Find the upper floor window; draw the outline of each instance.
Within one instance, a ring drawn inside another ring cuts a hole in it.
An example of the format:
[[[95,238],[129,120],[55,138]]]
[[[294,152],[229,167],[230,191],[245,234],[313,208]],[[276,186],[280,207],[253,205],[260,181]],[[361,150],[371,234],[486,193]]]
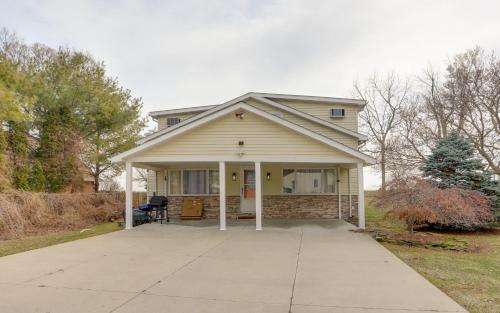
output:
[[[167,127],[173,126],[181,122],[180,118],[167,118]]]
[[[330,117],[335,118],[340,117],[344,117],[345,115],[345,109],[341,108],[334,108],[330,110]]]

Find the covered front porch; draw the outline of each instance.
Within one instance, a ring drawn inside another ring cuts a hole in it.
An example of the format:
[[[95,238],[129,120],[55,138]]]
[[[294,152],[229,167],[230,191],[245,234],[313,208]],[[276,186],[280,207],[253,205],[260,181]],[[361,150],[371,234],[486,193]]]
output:
[[[204,204],[204,218],[218,221],[217,225],[220,230],[226,230],[229,225],[228,221],[244,217],[250,217],[256,219],[245,223],[253,222],[256,230],[263,230],[263,220],[294,219],[357,219],[360,229],[365,226],[363,187],[363,162],[353,162],[353,160],[326,160],[285,156],[280,158],[271,158],[255,160],[249,160],[245,158],[219,160],[207,159],[190,160],[186,159],[160,158],[125,162],[126,168],[126,229],[132,228],[132,176],[134,167],[148,169],[148,196],[161,195],[168,197],[170,214],[175,219],[179,214],[184,199],[201,199]]]

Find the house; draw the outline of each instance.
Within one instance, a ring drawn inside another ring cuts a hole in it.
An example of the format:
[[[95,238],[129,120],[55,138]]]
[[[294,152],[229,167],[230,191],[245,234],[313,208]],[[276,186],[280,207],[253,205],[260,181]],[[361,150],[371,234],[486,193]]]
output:
[[[365,105],[364,100],[324,97],[275,94],[251,92],[221,104],[151,112],[150,116],[158,123],[159,130],[141,140],[137,146],[114,157],[111,161],[126,164],[126,228],[131,228],[132,200],[132,167],[148,168],[148,193],[168,196],[170,215],[179,216],[183,199],[190,198],[202,199],[206,218],[219,218],[221,231],[226,228],[226,219],[247,215],[255,216],[257,230],[262,229],[262,220],[274,218],[316,218],[337,219],[357,218],[361,229],[365,224],[363,185],[363,167],[376,163],[373,158],[359,151],[359,143],[368,140],[366,136],[358,132],[358,115]]]

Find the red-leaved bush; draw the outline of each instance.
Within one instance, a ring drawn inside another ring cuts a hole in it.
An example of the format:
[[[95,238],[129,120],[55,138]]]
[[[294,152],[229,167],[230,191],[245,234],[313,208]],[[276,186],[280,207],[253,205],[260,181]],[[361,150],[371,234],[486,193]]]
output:
[[[488,223],[494,221],[494,217],[489,200],[480,192],[454,188],[441,189],[434,186],[430,183],[420,178],[411,178],[404,180],[394,180],[387,185],[385,190],[379,191],[377,202],[379,206],[385,207],[391,209],[387,213],[388,216],[394,216],[406,222],[409,231],[413,232],[414,226],[421,225],[427,225],[438,228],[442,228],[466,230],[473,230],[483,227]]]

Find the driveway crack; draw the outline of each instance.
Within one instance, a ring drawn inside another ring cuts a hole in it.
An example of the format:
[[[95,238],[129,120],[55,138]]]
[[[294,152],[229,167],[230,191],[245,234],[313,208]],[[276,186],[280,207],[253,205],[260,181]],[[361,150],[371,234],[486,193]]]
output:
[[[289,313],[292,313],[292,306],[293,302],[294,292],[296,281],[299,264],[301,250],[302,246],[303,234],[303,229],[301,226],[300,239],[299,246],[297,254],[297,258],[295,271],[293,283],[292,287],[290,300],[289,307]]]

